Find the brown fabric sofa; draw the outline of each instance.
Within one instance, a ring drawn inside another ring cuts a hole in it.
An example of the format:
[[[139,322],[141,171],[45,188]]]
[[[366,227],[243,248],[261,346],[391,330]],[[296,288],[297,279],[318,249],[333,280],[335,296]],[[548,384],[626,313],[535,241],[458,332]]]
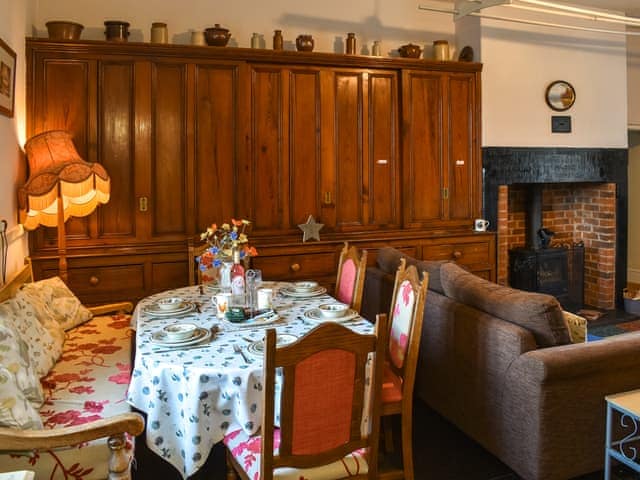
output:
[[[379,253],[376,267],[367,268],[362,311],[365,318],[375,318],[376,313],[389,311],[394,276],[401,257],[430,273],[415,390],[417,396],[500,459],[525,479],[567,479],[602,469],[604,461],[605,395],[640,388],[640,331],[589,343],[570,344],[560,305],[553,297],[515,290],[486,281],[449,262],[420,262],[392,248],[384,248]]]

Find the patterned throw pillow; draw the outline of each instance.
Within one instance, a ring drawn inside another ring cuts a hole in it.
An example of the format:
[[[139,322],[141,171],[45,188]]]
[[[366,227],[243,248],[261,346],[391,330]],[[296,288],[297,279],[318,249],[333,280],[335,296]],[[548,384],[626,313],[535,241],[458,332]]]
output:
[[[13,328],[12,323],[4,313],[7,309],[4,301],[0,306],[0,378],[0,418],[4,418],[7,413],[5,409],[12,411],[14,407],[19,409],[23,399],[31,400],[38,408],[44,400],[43,391],[38,377],[30,362],[29,347]],[[20,394],[16,395],[16,389]]]
[[[40,377],[46,375],[56,362],[62,352],[63,343],[60,339],[56,340],[40,322],[33,307],[25,299],[13,298],[0,304],[0,318],[4,318],[5,324],[18,334],[20,338],[28,347],[30,363],[35,373]]]
[[[40,417],[37,411],[17,385],[15,377],[6,367],[0,366],[0,426],[24,429],[42,429],[43,425]]]
[[[38,319],[44,328],[46,328],[52,336],[56,342],[58,342],[62,345],[66,337],[65,332],[60,325],[55,319],[55,315],[50,306],[40,297],[25,290],[20,290],[16,293],[15,297],[20,300],[30,304],[33,308]]]
[[[91,319],[92,315],[90,311],[82,305],[78,299],[58,276],[31,283],[21,286],[21,291],[33,298],[34,297],[40,298],[45,304],[49,305],[55,319],[64,330],[68,330]]]

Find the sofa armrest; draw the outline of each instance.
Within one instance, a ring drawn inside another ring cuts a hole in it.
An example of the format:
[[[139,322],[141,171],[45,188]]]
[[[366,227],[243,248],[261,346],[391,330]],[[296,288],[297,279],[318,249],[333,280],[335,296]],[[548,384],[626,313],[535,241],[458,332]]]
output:
[[[6,428],[0,428],[0,443],[2,450],[12,451],[47,450],[59,447],[73,446],[81,443],[106,437],[109,450],[109,480],[130,480],[130,465],[129,458],[125,451],[126,442],[125,433],[136,436],[143,432],[145,423],[143,417],[137,413],[124,413],[81,425],[41,430],[21,430]]]
[[[109,313],[115,312],[122,311],[126,313],[131,313],[133,310],[133,304],[130,302],[119,302],[115,303],[102,305],[92,307],[88,307],[89,311],[95,316],[103,315]]]
[[[544,382],[609,373],[615,371],[628,371],[640,368],[640,332],[618,335],[604,340],[546,348],[529,352],[521,357],[522,367],[530,378],[539,382]]]

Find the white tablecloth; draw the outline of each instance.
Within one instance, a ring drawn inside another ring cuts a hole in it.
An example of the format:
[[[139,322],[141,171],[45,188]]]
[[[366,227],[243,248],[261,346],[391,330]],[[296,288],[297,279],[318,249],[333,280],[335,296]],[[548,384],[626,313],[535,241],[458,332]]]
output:
[[[205,287],[205,295],[199,294],[199,287],[192,286],[157,294],[140,301],[134,312],[132,322],[136,331],[136,355],[128,395],[128,403],[147,414],[146,440],[149,448],[176,467],[185,478],[195,473],[205,462],[213,446],[224,438],[225,433],[241,427],[248,433],[253,434],[258,430],[261,420],[262,358],[245,352],[254,361],[249,364],[233,349],[234,343],[245,347],[253,340],[262,340],[266,328],[244,328],[216,318],[215,308]],[[168,350],[150,341],[153,332],[177,321],[195,323],[207,329],[219,324],[220,331],[200,348]],[[327,295],[304,299],[294,299],[277,295],[273,304],[281,319],[268,326],[277,328],[278,333],[288,333],[299,337],[316,325],[304,318],[304,312],[332,299]],[[201,313],[195,312],[175,318],[158,318],[145,314],[145,308],[161,298],[177,296],[200,305]],[[372,333],[375,327],[369,322],[359,317],[344,324],[361,333]],[[277,289],[285,284],[269,284]]]

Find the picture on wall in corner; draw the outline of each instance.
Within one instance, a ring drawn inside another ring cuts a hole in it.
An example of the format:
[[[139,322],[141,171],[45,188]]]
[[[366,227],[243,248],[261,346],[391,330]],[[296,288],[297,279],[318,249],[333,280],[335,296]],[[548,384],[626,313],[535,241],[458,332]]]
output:
[[[0,113],[9,117],[13,117],[14,111],[15,81],[16,59],[16,53],[0,38]]]

